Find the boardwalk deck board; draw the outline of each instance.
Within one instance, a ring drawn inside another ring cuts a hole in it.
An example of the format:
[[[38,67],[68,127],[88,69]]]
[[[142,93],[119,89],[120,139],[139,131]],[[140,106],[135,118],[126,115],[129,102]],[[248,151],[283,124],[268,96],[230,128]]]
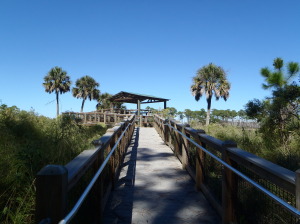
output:
[[[134,136],[131,145],[128,149],[115,190],[111,194],[104,213],[104,223],[128,223],[139,224],[166,223],[170,224],[197,223],[220,223],[220,219],[208,203],[202,193],[195,190],[195,184],[185,170],[182,170],[182,166],[171,150],[162,140],[157,133],[154,128],[136,128]]]

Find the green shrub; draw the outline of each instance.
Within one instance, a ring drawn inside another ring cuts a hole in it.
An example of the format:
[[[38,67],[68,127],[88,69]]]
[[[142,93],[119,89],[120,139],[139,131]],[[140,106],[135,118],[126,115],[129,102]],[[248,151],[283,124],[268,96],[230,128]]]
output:
[[[48,164],[65,164],[71,160],[82,151],[92,146],[90,141],[103,135],[106,131],[106,127],[101,125],[87,127],[79,125],[75,120],[67,116],[61,116],[56,119],[52,119],[42,116],[37,115],[33,111],[29,112],[19,110],[16,106],[8,107],[5,105],[0,105],[0,171],[0,223],[33,223],[35,189],[34,182],[36,173],[43,167]]]

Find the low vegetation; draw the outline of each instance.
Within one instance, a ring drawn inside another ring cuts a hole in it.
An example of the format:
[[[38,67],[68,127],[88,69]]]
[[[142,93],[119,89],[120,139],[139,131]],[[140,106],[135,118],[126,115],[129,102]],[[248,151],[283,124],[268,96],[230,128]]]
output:
[[[233,126],[229,124],[211,124],[208,126],[204,126],[196,122],[192,122],[191,126],[196,129],[203,129],[208,134],[222,140],[231,140],[237,143],[238,147],[244,150],[252,153],[261,157],[284,167],[293,171],[295,171],[300,168],[300,153],[299,149],[300,145],[300,139],[297,135],[292,137],[288,146],[280,144],[279,142],[275,143],[276,141],[271,141],[270,139],[266,139],[264,133],[262,133],[260,129],[246,128]]]
[[[0,170],[0,223],[33,223],[35,192],[34,182],[35,176],[40,169],[48,164],[65,164],[85,149],[91,147],[91,141],[101,136],[106,131],[106,127],[100,125],[96,126],[86,127],[78,125],[71,117],[65,116],[60,116],[56,119],[52,119],[42,116],[37,115],[34,111],[29,112],[23,111],[14,106],[9,108],[5,105],[0,105]]]

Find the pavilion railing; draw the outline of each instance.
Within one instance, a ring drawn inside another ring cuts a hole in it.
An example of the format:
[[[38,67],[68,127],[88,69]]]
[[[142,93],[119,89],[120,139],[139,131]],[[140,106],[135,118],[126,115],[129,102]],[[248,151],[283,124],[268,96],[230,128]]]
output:
[[[101,112],[95,111],[97,112],[86,112],[82,113],[76,112],[66,112],[62,115],[66,115],[71,117],[76,120],[77,120],[78,123],[86,125],[92,125],[100,123],[103,123],[107,125],[113,125],[122,121],[129,118],[129,117],[133,115],[134,114],[128,113],[121,114],[117,113],[111,113],[107,111],[105,112]],[[146,127],[149,126],[153,126],[153,116],[151,115],[147,115],[143,114],[139,116],[136,116],[136,123],[139,124]],[[137,111],[135,110],[129,110],[132,111]],[[141,124],[139,122],[141,119]]]
[[[95,148],[84,151],[71,161],[64,166],[60,165],[49,165],[45,167],[37,174],[36,183],[36,223],[44,224],[53,223],[68,223],[73,219],[73,223],[99,223],[101,219],[104,208],[111,190],[114,186],[117,179],[119,169],[121,165],[127,148],[131,141],[135,126],[135,115],[132,115],[129,119],[122,122],[110,129],[98,140],[94,141]]]
[[[182,163],[182,167],[188,171],[196,183],[196,188],[204,192],[204,194],[222,218],[224,223],[300,223],[300,170],[293,172],[255,155],[238,148],[236,143],[229,141],[222,141],[206,134],[203,130],[196,130],[189,127],[174,120],[166,120],[154,114],[154,126],[166,144],[170,146],[174,153]]]

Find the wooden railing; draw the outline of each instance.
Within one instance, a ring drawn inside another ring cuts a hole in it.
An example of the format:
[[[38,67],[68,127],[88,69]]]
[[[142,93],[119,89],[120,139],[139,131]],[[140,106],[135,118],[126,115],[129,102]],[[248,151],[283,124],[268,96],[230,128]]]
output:
[[[154,126],[166,144],[170,146],[182,164],[182,167],[188,171],[196,183],[196,188],[204,192],[204,194],[221,216],[224,223],[299,223],[300,193],[300,170],[293,172],[255,155],[238,148],[236,143],[229,141],[222,141],[206,134],[203,130],[195,130],[183,124],[178,123],[174,120],[166,120],[154,114]],[[294,213],[270,199],[270,196],[262,193],[231,170],[212,159],[207,154],[203,149],[213,153],[230,167],[232,167],[265,188],[277,197],[283,200],[283,203],[295,210],[297,214]],[[198,147],[190,142],[194,141]]]
[[[93,208],[92,215],[86,216],[84,221],[77,221],[77,223],[82,223],[99,222],[102,213],[110,192],[114,187],[115,181],[117,177],[119,168],[122,163],[124,155],[133,135],[135,124],[135,115],[131,115],[129,119],[122,122],[110,129],[98,140],[94,141],[95,149],[86,150],[64,166],[60,165],[49,165],[45,167],[37,174],[36,183],[36,223],[57,223],[64,218],[71,208],[70,200],[77,201],[77,198],[73,199],[77,191],[82,192],[82,186],[86,184],[82,179],[88,178],[94,175],[102,164],[106,157],[113,148],[117,147],[110,157],[108,164],[103,171],[93,186],[85,203],[88,203],[88,209]],[[120,136],[118,144],[115,144]],[[86,220],[87,218],[91,221]]]
[[[63,115],[67,115],[72,117],[73,118],[78,121],[78,123],[86,125],[92,125],[96,124],[103,123],[107,125],[113,125],[122,121],[129,118],[129,117],[133,115],[128,113],[121,114],[117,113],[111,113],[108,111],[104,111],[106,112],[86,112],[82,113],[72,112],[67,112],[63,113]],[[153,116],[147,115],[139,115],[141,116],[136,116],[136,123],[140,124],[139,123],[139,119],[141,122],[140,126],[152,126],[153,124]],[[129,112],[131,111],[127,111],[125,112]]]
[[[63,113],[63,115],[68,115],[72,117],[78,121],[79,123],[88,125],[91,124],[96,124],[100,123],[111,124],[113,125],[122,121],[125,119],[127,119],[132,115],[130,114],[121,114],[105,112],[106,113],[96,112],[87,112],[83,113],[71,112],[65,112],[67,113]]]
[[[100,109],[96,112],[105,113],[109,113],[126,114],[136,114],[137,116],[138,112],[138,109]],[[140,109],[140,113],[142,114],[151,115],[153,111],[145,109]]]

